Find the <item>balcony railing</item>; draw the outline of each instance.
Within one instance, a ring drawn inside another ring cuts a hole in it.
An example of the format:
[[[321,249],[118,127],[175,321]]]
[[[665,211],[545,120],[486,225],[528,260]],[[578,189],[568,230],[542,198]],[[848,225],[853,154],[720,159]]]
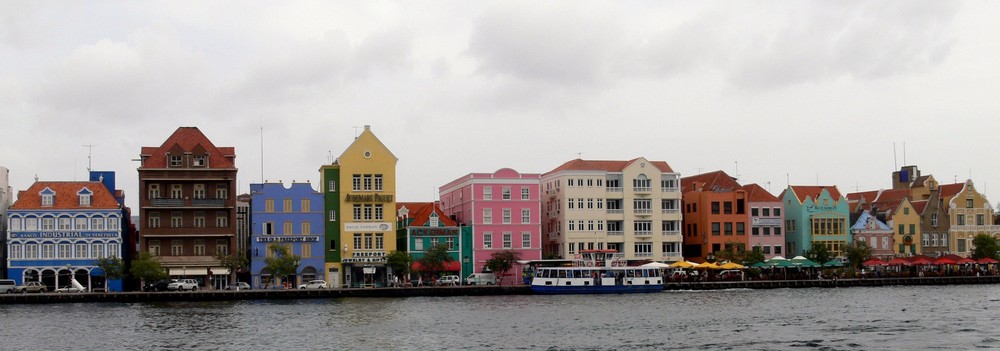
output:
[[[679,209],[663,209],[662,212],[664,214],[675,214],[680,212]]]
[[[219,207],[224,206],[225,199],[192,199],[192,206],[197,207]]]
[[[220,198],[185,199],[179,198],[152,198],[150,202],[151,207],[225,207],[226,203],[226,199]]]
[[[608,209],[607,212],[609,214],[622,214],[624,213],[623,209]]]
[[[633,190],[633,192],[640,193],[650,193],[651,191],[651,187],[634,187]]]
[[[661,187],[661,192],[678,192],[680,188],[676,187],[663,187],[662,189]]]
[[[635,231],[634,234],[636,236],[650,236],[652,235],[652,231]]]
[[[1000,225],[954,225],[949,228],[949,232],[992,232],[996,232],[1000,231]]]
[[[652,253],[648,252],[645,252],[641,253],[635,253],[635,256],[638,257],[652,257],[653,255]]]
[[[606,190],[608,192],[622,192],[623,190],[623,188],[621,187],[607,187]]]
[[[633,212],[634,214],[643,215],[650,215],[652,214],[652,210],[648,209],[634,209]]]
[[[664,236],[679,235],[680,235],[680,231],[675,229],[676,230],[666,230],[662,231],[662,235]]]
[[[607,233],[607,235],[624,235],[624,231],[610,231],[610,229]]]
[[[184,199],[156,198],[158,199],[151,199],[151,205],[154,207],[184,207]]]

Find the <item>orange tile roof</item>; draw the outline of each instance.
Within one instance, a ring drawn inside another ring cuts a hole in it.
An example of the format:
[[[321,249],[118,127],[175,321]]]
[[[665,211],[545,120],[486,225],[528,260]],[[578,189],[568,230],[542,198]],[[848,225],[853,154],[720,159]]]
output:
[[[38,181],[26,190],[19,191],[17,201],[9,208],[13,210],[52,209],[118,209],[119,205],[116,199],[106,187],[100,182],[78,181]],[[77,193],[85,187],[92,192],[91,203],[90,207],[80,207]],[[55,192],[55,196],[53,206],[42,207],[40,194],[46,187]]]
[[[917,213],[922,214],[926,208],[927,204],[928,204],[928,200],[922,200],[918,201],[912,201],[911,203],[915,209]]]
[[[716,187],[735,190],[741,187],[737,181],[723,171],[722,170],[695,175],[687,177],[681,178],[681,184],[682,192],[686,193],[692,191],[699,189],[711,191],[711,189]]]
[[[834,201],[838,201],[842,196],[836,186],[790,186],[796,195],[800,203],[805,201],[806,197],[810,197],[815,200],[825,188],[827,190]]]
[[[626,161],[591,160],[573,159],[546,173],[545,175],[566,170],[602,170],[608,172],[620,172],[628,166],[638,160],[638,158]],[[673,172],[669,165],[663,161],[648,161],[662,172]]]
[[[881,192],[878,197],[873,203],[877,205],[880,209],[887,210],[895,210],[903,200],[910,197],[911,193],[909,189],[889,189]]]
[[[747,193],[747,198],[749,202],[781,202],[781,200],[773,195],[756,183],[752,183],[742,187]]]
[[[142,147],[141,152],[142,155],[148,155],[141,168],[167,168],[167,153],[176,148],[186,152],[193,152],[198,149],[203,149],[205,153],[209,154],[208,167],[212,169],[219,168],[234,168],[235,147],[217,147],[196,127],[179,127],[174,133],[165,140],[161,146],[157,147]]]
[[[942,198],[948,197],[952,197],[956,195],[961,192],[965,185],[964,183],[955,183],[953,184],[947,184],[939,185],[939,193]]]
[[[850,193],[847,194],[846,197],[849,202],[855,202],[863,199],[867,202],[871,202],[875,200],[878,196],[879,190],[869,191]]]
[[[397,212],[404,207],[409,211],[408,216],[409,218],[413,219],[410,225],[415,226],[421,226],[426,225],[430,218],[432,212],[437,214],[441,223],[445,226],[457,226],[457,223],[445,214],[435,202],[396,202],[396,208]]]

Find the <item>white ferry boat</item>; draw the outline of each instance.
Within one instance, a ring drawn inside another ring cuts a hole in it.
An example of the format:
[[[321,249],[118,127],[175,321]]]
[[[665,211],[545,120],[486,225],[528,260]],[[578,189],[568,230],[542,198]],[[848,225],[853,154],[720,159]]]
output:
[[[651,267],[627,267],[623,254],[613,250],[584,250],[576,255],[573,267],[536,267],[531,283],[532,292],[543,294],[581,294],[662,292],[664,287],[659,268]]]

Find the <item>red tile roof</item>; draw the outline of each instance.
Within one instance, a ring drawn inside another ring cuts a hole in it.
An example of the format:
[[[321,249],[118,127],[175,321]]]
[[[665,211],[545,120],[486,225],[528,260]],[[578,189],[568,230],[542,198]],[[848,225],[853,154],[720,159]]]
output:
[[[552,170],[545,175],[566,170],[602,170],[608,172],[620,172],[625,168],[638,160],[638,158],[630,160],[624,161],[590,160],[575,159],[567,162]],[[674,172],[665,161],[648,161],[662,172]]]
[[[781,202],[781,200],[773,195],[763,188],[756,183],[752,183],[742,187],[747,193],[747,198],[749,202]]]
[[[435,202],[397,202],[396,205],[397,214],[404,206],[408,211],[408,217],[414,220],[409,225],[416,226],[423,226],[427,224],[430,218],[432,212],[437,214],[441,223],[445,226],[457,226],[457,223],[445,214]]]
[[[878,197],[873,203],[882,210],[895,210],[903,200],[911,196],[911,191],[908,189],[889,189],[881,192]]]
[[[956,195],[961,192],[965,185],[964,183],[956,183],[952,184],[947,184],[939,185],[939,193],[940,197],[944,198],[948,197],[952,197]]]
[[[838,201],[842,196],[836,186],[790,186],[796,195],[800,203],[805,201],[808,196],[815,200],[820,194],[822,190],[826,189],[834,201]]]
[[[192,152],[198,154],[208,153],[208,167],[213,169],[220,168],[234,168],[235,151],[234,147],[217,147],[196,127],[179,127],[174,133],[165,140],[160,147],[142,147],[140,156],[147,157],[140,168],[167,168],[167,152]]]
[[[911,203],[915,209],[918,214],[923,214],[924,210],[925,210],[928,203],[928,200],[922,200],[918,201],[912,201]]]
[[[695,175],[687,177],[681,178],[681,190],[685,193],[692,191],[704,190],[705,191],[712,191],[713,188],[719,188],[736,190],[741,188],[740,184],[732,177],[727,174],[722,170]]]
[[[879,189],[874,191],[869,191],[850,193],[847,194],[846,197],[849,202],[855,202],[863,199],[867,202],[873,202],[877,198],[879,194]]]
[[[48,209],[118,209],[119,205],[116,199],[106,187],[100,182],[78,181],[79,182],[38,181],[26,190],[19,191],[17,201],[9,208],[13,210]],[[92,192],[91,203],[90,207],[80,207],[77,193],[85,187]],[[40,193],[46,188],[51,189],[55,194],[53,206],[42,207]]]

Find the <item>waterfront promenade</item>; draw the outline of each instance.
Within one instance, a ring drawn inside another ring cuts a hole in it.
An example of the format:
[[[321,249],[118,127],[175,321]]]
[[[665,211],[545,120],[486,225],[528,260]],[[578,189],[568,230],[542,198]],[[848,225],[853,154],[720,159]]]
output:
[[[192,292],[138,292],[90,293],[0,294],[0,304],[78,303],[85,302],[118,302],[125,303],[148,302],[198,301],[259,300],[305,299],[341,298],[356,297],[405,297],[428,296],[446,297],[451,296],[526,295],[532,293],[528,285],[515,285],[513,286],[466,286],[444,287],[390,288],[304,290],[300,289],[278,290],[246,290],[240,291],[218,290],[207,290]],[[1000,284],[1000,276],[951,276],[944,277],[882,278],[806,280],[770,280],[703,282],[670,282],[664,285],[664,290],[773,289],[786,288],[843,288],[852,287],[941,285]]]

